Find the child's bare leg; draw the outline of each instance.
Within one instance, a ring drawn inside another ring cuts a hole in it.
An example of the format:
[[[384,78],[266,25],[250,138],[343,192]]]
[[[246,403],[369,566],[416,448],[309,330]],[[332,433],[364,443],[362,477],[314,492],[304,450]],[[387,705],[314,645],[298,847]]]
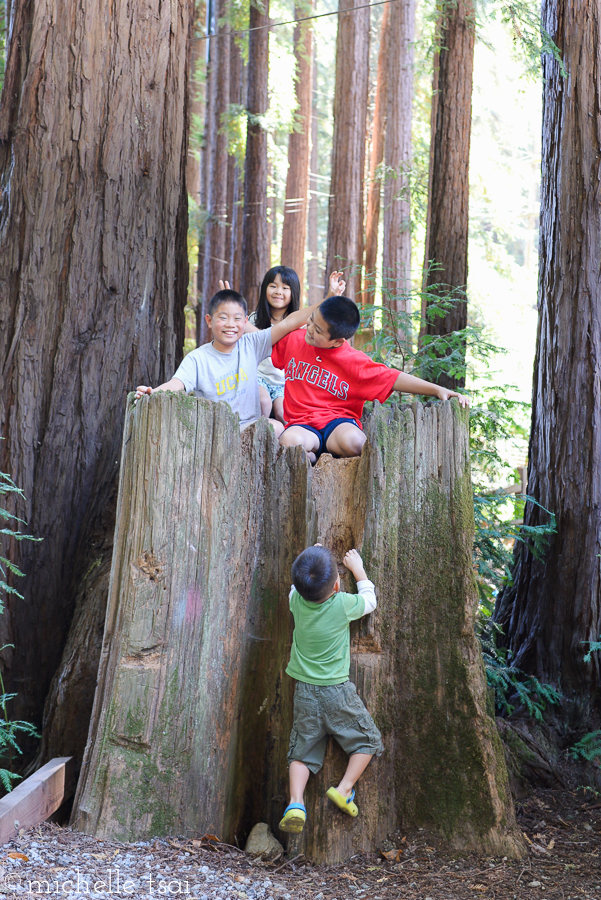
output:
[[[283,407],[284,399],[283,397],[276,397],[273,402],[273,417],[284,424],[285,424]]]
[[[342,457],[352,457],[361,455],[363,445],[367,440],[362,430],[352,423],[342,423],[335,428],[329,436],[326,445],[327,451]]]
[[[310,773],[310,771],[305,764],[294,759],[290,764],[289,773],[290,795],[290,803],[300,803],[304,805],[304,792]]]
[[[264,386],[260,385],[259,386],[260,403],[261,411],[261,415],[268,418],[271,416],[272,406],[272,401],[268,391]]]
[[[315,453],[319,447],[319,440],[317,435],[305,428],[298,426],[292,426],[284,431],[280,438],[280,444],[285,447],[301,445],[304,448],[311,462],[315,462]]]
[[[279,421],[273,418],[268,418],[268,422],[273,428],[275,432],[276,437],[279,438],[284,430],[284,425]]]
[[[357,753],[350,756],[345,774],[336,790],[345,797],[349,796],[356,782],[363,773],[372,758],[373,754]]]

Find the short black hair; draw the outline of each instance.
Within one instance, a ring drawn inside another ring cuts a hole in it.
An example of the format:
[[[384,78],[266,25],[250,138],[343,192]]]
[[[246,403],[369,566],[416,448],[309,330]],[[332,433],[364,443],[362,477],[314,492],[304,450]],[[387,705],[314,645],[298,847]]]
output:
[[[349,298],[345,296],[333,296],[326,299],[318,308],[321,315],[328,326],[329,335],[332,340],[345,339],[350,338],[358,329],[360,322],[360,314],[357,305]]]
[[[214,294],[210,300],[207,307],[207,313],[211,318],[220,305],[227,302],[234,302],[239,304],[243,308],[245,316],[247,313],[247,303],[243,296],[238,292],[232,289],[223,289]]]
[[[331,592],[338,576],[337,564],[333,555],[329,550],[321,546],[312,546],[303,551],[295,560],[292,567],[292,579],[294,586],[300,595],[307,601],[318,602],[325,600]]]

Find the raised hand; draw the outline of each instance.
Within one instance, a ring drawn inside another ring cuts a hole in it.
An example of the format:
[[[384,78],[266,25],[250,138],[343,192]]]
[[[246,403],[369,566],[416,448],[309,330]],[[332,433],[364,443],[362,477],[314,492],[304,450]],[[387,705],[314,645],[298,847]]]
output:
[[[344,294],[346,287],[346,281],[343,280],[343,271],[333,271],[329,277],[329,296],[340,296]]]
[[[354,576],[356,581],[366,580],[367,578],[363,564],[362,558],[356,549],[350,549],[345,555],[343,559],[343,564]]]

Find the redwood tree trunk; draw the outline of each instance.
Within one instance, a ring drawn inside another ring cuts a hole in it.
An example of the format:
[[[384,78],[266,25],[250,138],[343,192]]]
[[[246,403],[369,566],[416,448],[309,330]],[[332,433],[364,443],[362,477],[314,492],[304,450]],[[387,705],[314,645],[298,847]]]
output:
[[[312,101],[313,30],[310,22],[297,23],[294,29],[294,54],[297,62],[295,90],[298,108],[295,120],[295,129],[290,133],[288,148],[288,167],[282,238],[281,263],[292,268],[299,274],[302,293],[304,289],[305,253],[307,226],[311,137]],[[295,18],[310,15],[314,9],[312,4],[295,4]]]
[[[326,287],[328,273],[335,269],[344,269],[346,273],[347,292],[351,297],[360,292],[363,253],[364,211],[363,197],[369,66],[369,48],[370,26],[369,10],[358,0],[340,0],[337,37],[333,143],[326,266]]]
[[[230,38],[220,36],[231,29],[225,17],[229,6],[228,0],[215,0],[216,36],[211,38],[209,87],[210,97],[206,140],[209,148],[207,182],[207,219],[204,244],[202,310],[200,326],[200,343],[205,343],[211,338],[205,319],[209,300],[219,288],[219,280],[229,279],[230,275],[228,261],[230,245],[227,223],[228,193],[228,135],[223,123],[229,109],[230,95]]]
[[[212,101],[210,56],[211,52],[211,42],[210,38],[204,42],[205,50],[205,66],[206,76],[204,125],[203,138],[200,155],[200,203],[201,209],[205,215],[208,203],[208,179],[210,152],[210,126]],[[204,327],[203,309],[205,248],[206,236],[206,221],[202,223],[199,244],[197,272],[196,338],[197,347],[204,342]],[[216,27],[215,12],[215,6],[216,0],[206,0],[206,36],[213,35]]]
[[[365,302],[372,302],[375,288],[382,181],[379,171],[384,159],[388,89],[388,41],[390,4],[385,4],[383,11],[380,33],[380,42],[376,91],[372,132],[366,224],[365,267]]]
[[[114,500],[126,393],[136,383],[156,384],[170,375],[181,356],[188,274],[186,247],[187,209],[186,187],[188,5],[144,0],[134,5],[91,0],[68,6],[51,0],[41,4],[18,3],[0,112],[0,178],[5,201],[0,209],[0,362],[3,370],[0,397],[0,466],[24,489],[26,500],[18,510],[41,543],[21,542],[11,555],[27,576],[18,583],[25,600],[8,599],[6,612],[0,619],[3,641],[16,645],[3,659],[5,686],[18,694],[11,714],[41,724],[43,703],[64,649],[77,600],[81,628],[72,650],[78,664],[57,673],[60,692],[51,714],[70,729],[56,728],[45,745],[47,755],[77,755],[85,741],[98,659],[97,644],[103,619],[112,536],[111,504]]]
[[[242,182],[240,164],[236,154],[230,154],[228,161],[228,250],[227,255],[229,266],[229,282],[236,287],[240,284],[241,241],[242,237],[241,230],[242,212],[240,202],[240,190]],[[241,53],[234,37],[230,37],[230,103],[237,107],[242,107],[246,94],[246,73]]]
[[[204,80],[202,76],[204,69],[203,57],[206,51],[205,41],[194,39],[190,43],[189,72],[189,112],[191,121],[195,118],[202,119],[204,115]],[[198,205],[201,198],[200,175],[200,141],[194,142],[190,139],[186,170],[186,184],[188,193]],[[195,36],[199,32],[206,17],[206,3],[202,0],[197,0],[193,4],[193,20],[190,25],[191,34]],[[196,133],[196,129],[192,128],[191,135]]]
[[[411,215],[409,173],[412,150],[411,135],[413,88],[413,43],[415,35],[416,0],[398,0],[390,4],[389,47],[386,134],[384,155],[386,170],[384,189],[382,278],[384,293],[384,302],[395,311],[410,310],[408,294],[411,278]]]
[[[312,305],[317,302],[323,297],[322,272],[319,262],[318,235],[319,213],[319,182],[317,176],[319,168],[318,139],[318,113],[316,97],[317,91],[317,61],[314,47],[312,80],[313,88],[313,99],[311,123],[310,197],[308,219],[308,241],[309,259],[307,267],[308,293],[308,305]]]
[[[469,162],[471,123],[471,108],[475,28],[475,10],[472,0],[458,0],[458,4],[447,6],[439,25],[440,48],[434,60],[429,187],[423,289],[456,301],[446,315],[427,317],[426,297],[424,300],[424,328],[428,335],[443,335],[465,328],[467,324],[467,302],[465,294],[468,274],[467,256],[469,217]],[[465,386],[465,377],[451,377],[443,374],[437,379],[440,384],[453,389]]]
[[[598,191],[598,150],[601,138],[601,13],[598,0],[544,0],[543,24],[561,51],[568,77],[562,77],[559,64],[548,55],[543,58],[544,85],[539,293],[539,316],[529,459],[528,492],[557,516],[557,531],[542,562],[538,562],[520,544],[516,555],[513,586],[500,599],[496,613],[518,667],[560,687],[566,699],[564,713],[575,727],[588,718],[598,699],[600,667],[597,653],[588,665],[582,661],[587,641],[597,640],[601,632],[600,574],[601,532],[601,413],[599,371],[601,363],[601,321],[598,310],[601,293],[601,214]],[[527,505],[524,523],[531,525],[546,521],[549,517],[536,506]]]
[[[246,299],[250,309],[254,309],[258,300],[260,286],[264,275],[270,264],[270,251],[267,212],[267,134],[261,121],[256,117],[265,116],[268,106],[269,28],[263,26],[269,25],[269,1],[263,0],[259,9],[258,0],[251,0],[249,22],[250,31],[248,58],[248,88],[247,103],[248,117],[244,183],[244,202],[242,240],[241,278],[240,291]]]

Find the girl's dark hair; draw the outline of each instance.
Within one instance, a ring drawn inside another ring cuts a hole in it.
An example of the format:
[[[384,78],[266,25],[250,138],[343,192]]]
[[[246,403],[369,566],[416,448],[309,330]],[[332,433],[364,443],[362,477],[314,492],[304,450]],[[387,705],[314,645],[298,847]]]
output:
[[[334,556],[329,550],[322,546],[313,546],[308,548],[297,557],[292,566],[292,580],[295,588],[304,599],[311,602],[320,602],[327,598],[331,592],[338,576],[338,570]]]
[[[264,329],[271,326],[271,321],[270,308],[267,299],[267,288],[269,284],[273,283],[275,277],[279,274],[283,283],[289,286],[291,290],[291,300],[289,305],[284,312],[284,317],[298,310],[300,306],[300,284],[298,276],[294,269],[281,265],[270,268],[264,277],[261,286],[254,324],[259,329]]]

